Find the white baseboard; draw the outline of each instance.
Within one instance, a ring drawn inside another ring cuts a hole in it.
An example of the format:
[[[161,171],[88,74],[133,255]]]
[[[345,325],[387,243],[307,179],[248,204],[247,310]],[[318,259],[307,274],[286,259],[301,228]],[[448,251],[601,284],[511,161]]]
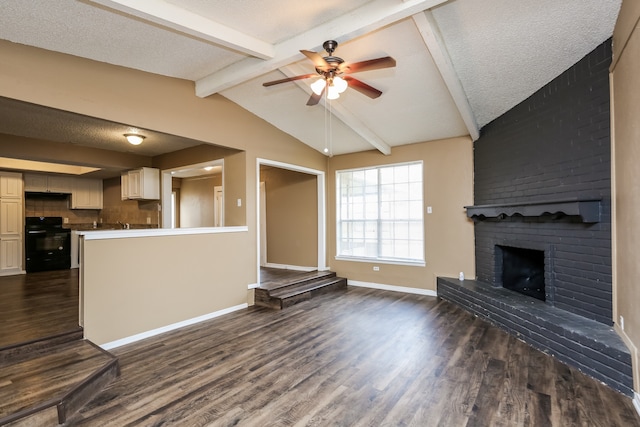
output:
[[[259,284],[257,283],[252,283],[254,284],[249,284],[248,287],[249,290],[254,289],[259,287]]]
[[[347,284],[351,286],[370,288],[384,290],[399,292],[422,295],[431,296],[437,296],[436,291],[416,288],[382,284],[349,280],[348,279]]]
[[[634,396],[632,401],[633,403],[634,408],[635,408],[637,413],[640,415],[640,396],[639,394],[634,392]]]
[[[232,312],[248,308],[248,303],[241,304],[231,307],[183,321],[152,330],[114,341],[100,345],[104,350],[109,350],[128,344],[132,343],[167,332],[215,318]]]
[[[315,267],[300,266],[290,265],[280,264],[270,263],[266,263],[263,267],[282,269],[283,269],[308,272],[317,270],[319,268]]]

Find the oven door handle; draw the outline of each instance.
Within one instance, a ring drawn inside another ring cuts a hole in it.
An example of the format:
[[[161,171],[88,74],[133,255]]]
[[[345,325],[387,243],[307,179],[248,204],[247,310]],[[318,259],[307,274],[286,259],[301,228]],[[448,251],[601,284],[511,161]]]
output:
[[[45,234],[48,232],[45,230],[31,230],[27,231],[27,234]]]

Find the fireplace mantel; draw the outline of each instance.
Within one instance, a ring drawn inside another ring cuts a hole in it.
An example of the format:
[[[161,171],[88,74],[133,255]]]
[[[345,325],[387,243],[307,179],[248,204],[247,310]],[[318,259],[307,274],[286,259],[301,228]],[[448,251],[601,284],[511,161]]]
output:
[[[576,199],[554,200],[548,200],[529,202],[510,203],[483,205],[465,206],[467,216],[475,221],[480,221],[487,218],[505,218],[509,216],[518,215],[525,217],[536,217],[544,215],[552,215],[579,216],[584,223],[596,223],[600,222],[601,206],[601,199]]]

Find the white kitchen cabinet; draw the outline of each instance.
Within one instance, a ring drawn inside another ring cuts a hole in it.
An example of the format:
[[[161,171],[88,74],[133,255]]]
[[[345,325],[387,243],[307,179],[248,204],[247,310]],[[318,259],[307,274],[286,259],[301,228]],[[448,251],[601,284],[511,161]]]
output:
[[[21,273],[22,255],[22,242],[21,238],[12,238],[0,237],[0,276]]]
[[[22,200],[18,199],[10,199],[2,198],[0,201],[0,236],[10,235],[15,236],[22,234],[22,223],[21,219],[22,215]]]
[[[29,192],[50,192],[71,194],[73,191],[74,178],[66,176],[39,174],[24,174],[24,191]]]
[[[4,172],[0,172],[0,198],[17,198],[22,199],[23,195],[22,175],[19,173]]]
[[[23,239],[23,183],[22,174],[5,172],[0,172],[0,275],[21,274]]]
[[[102,180],[94,179],[82,179],[78,178],[74,180],[73,191],[71,197],[71,209],[103,209],[103,185]]]
[[[48,187],[47,181],[47,175],[41,174],[24,174],[24,191],[31,192],[46,192]]]
[[[121,186],[126,187],[126,192],[122,189],[122,197],[128,199],[153,200],[160,200],[160,169],[143,167],[139,169],[128,171],[125,179],[123,174],[121,177]]]
[[[129,199],[128,194],[129,189],[128,188],[128,172],[124,172],[122,173],[121,174],[121,200],[125,200]]]
[[[65,193],[72,194],[74,178],[66,176],[48,175],[48,191],[51,192],[61,193]]]

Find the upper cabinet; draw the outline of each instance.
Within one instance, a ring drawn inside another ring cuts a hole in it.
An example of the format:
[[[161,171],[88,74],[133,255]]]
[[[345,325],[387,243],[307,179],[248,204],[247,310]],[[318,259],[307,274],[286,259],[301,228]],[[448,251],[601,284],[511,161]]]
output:
[[[70,193],[74,192],[73,191],[73,184],[75,180],[74,178],[65,176],[58,176],[52,175],[48,177],[48,192]]]
[[[22,199],[23,195],[22,175],[18,173],[3,172],[0,175],[0,198],[15,198]]]
[[[47,174],[24,174],[24,192],[43,192],[71,194],[71,209],[103,209],[103,193],[102,180]],[[22,198],[22,189],[20,189],[20,194]]]
[[[73,181],[73,190],[71,198],[71,209],[103,209],[103,184],[102,180],[96,179],[82,179],[78,178]]]
[[[73,191],[73,184],[75,180],[73,177],[41,174],[24,174],[24,191],[29,192],[50,192],[71,194]]]
[[[142,168],[126,172],[121,175],[121,193],[122,199],[149,200],[160,200],[160,169],[143,167]]]

